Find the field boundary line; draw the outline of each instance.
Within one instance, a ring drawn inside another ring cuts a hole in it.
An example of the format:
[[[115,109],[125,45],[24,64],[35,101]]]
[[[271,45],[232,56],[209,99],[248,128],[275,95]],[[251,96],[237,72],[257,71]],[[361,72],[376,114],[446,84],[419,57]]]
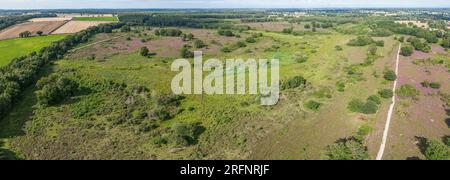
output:
[[[399,65],[400,53],[402,44],[400,43],[398,50],[396,62],[396,67],[395,72],[397,76],[397,79],[394,81],[393,92],[392,102],[389,109],[386,123],[384,131],[381,145],[377,155],[376,160],[382,160],[384,153],[387,140],[389,132],[392,116],[396,102],[396,89],[398,81],[399,71]]]
[[[48,33],[48,35],[54,34],[52,33],[56,31],[59,29],[63,26],[67,24],[69,21],[63,21],[65,22],[61,25],[57,27]]]

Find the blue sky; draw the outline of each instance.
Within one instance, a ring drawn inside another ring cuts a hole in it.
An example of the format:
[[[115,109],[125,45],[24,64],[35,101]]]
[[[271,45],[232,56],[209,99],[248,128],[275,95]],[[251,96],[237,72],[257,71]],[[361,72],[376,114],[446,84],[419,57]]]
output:
[[[80,8],[318,8],[341,7],[347,8],[370,7],[450,7],[450,0],[0,0],[0,9],[42,9],[65,8],[73,9]]]

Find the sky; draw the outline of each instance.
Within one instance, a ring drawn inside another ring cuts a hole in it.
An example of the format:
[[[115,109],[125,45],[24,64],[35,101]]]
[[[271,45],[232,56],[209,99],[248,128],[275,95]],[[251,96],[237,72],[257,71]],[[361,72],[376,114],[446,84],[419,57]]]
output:
[[[394,7],[427,7],[450,8],[450,0],[0,0],[0,9],[69,9],[92,8],[100,9],[101,8],[359,8],[366,7],[371,8]]]

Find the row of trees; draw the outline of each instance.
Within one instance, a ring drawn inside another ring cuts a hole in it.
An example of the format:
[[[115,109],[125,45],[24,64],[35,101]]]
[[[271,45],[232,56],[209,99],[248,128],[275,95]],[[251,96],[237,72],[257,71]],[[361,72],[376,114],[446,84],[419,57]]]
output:
[[[88,29],[67,37],[62,40],[52,43],[50,46],[42,48],[39,52],[34,52],[26,56],[16,58],[7,66],[0,68],[0,117],[4,117],[4,116],[19,97],[20,93],[27,87],[34,83],[38,77],[38,73],[41,71],[42,67],[55,60],[62,58],[64,54],[70,50],[73,47],[88,40],[92,36],[99,33],[111,33],[113,29],[121,28],[125,24],[119,23],[114,23],[112,24],[106,24],[88,28]]]

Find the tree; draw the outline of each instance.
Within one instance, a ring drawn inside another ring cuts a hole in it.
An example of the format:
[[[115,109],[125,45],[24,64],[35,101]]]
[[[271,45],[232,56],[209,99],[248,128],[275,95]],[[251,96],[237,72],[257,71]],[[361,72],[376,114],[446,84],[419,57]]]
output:
[[[304,27],[306,29],[310,29],[311,27],[311,25],[309,24],[305,24]]]
[[[140,50],[140,55],[146,57],[148,56],[150,52],[148,48],[146,47],[142,47]]]
[[[369,159],[369,157],[367,149],[363,144],[354,138],[347,138],[349,139],[345,139],[341,140],[334,144],[327,147],[325,155],[327,160],[365,160]]]
[[[200,49],[198,48],[202,48],[206,47],[206,44],[202,41],[198,39],[194,41],[194,47]]]
[[[38,31],[35,33],[39,36],[42,36],[43,35],[43,31]]]
[[[403,46],[401,49],[401,55],[406,56],[411,56],[413,53],[413,47],[408,45],[407,46]]]
[[[187,45],[183,46],[183,47],[180,52],[181,57],[184,58],[190,58],[194,57],[194,53],[190,51],[188,46]]]
[[[55,104],[60,102],[66,98],[71,96],[74,95],[78,88],[78,84],[74,81],[70,79],[65,77],[61,77],[61,76],[57,74],[54,74],[50,76],[51,77],[41,79],[37,84],[37,86],[40,90],[36,91],[37,100],[40,105],[46,106]]]
[[[384,72],[384,78],[389,81],[395,81],[397,78],[397,76],[395,72],[391,70],[388,70]]]
[[[31,36],[31,32],[29,31],[25,31],[23,32],[22,32],[18,35],[22,38],[26,38]]]
[[[426,147],[424,154],[427,159],[430,160],[450,160],[450,153],[449,148],[445,145],[437,141],[433,140],[427,140],[425,145]]]
[[[441,45],[442,45],[442,47],[446,48],[450,48],[450,38],[445,38],[447,39],[444,39]]]
[[[371,45],[370,47],[369,45],[368,51],[369,55],[375,56],[376,54],[377,56],[377,50],[378,50],[377,46],[373,45]]]

